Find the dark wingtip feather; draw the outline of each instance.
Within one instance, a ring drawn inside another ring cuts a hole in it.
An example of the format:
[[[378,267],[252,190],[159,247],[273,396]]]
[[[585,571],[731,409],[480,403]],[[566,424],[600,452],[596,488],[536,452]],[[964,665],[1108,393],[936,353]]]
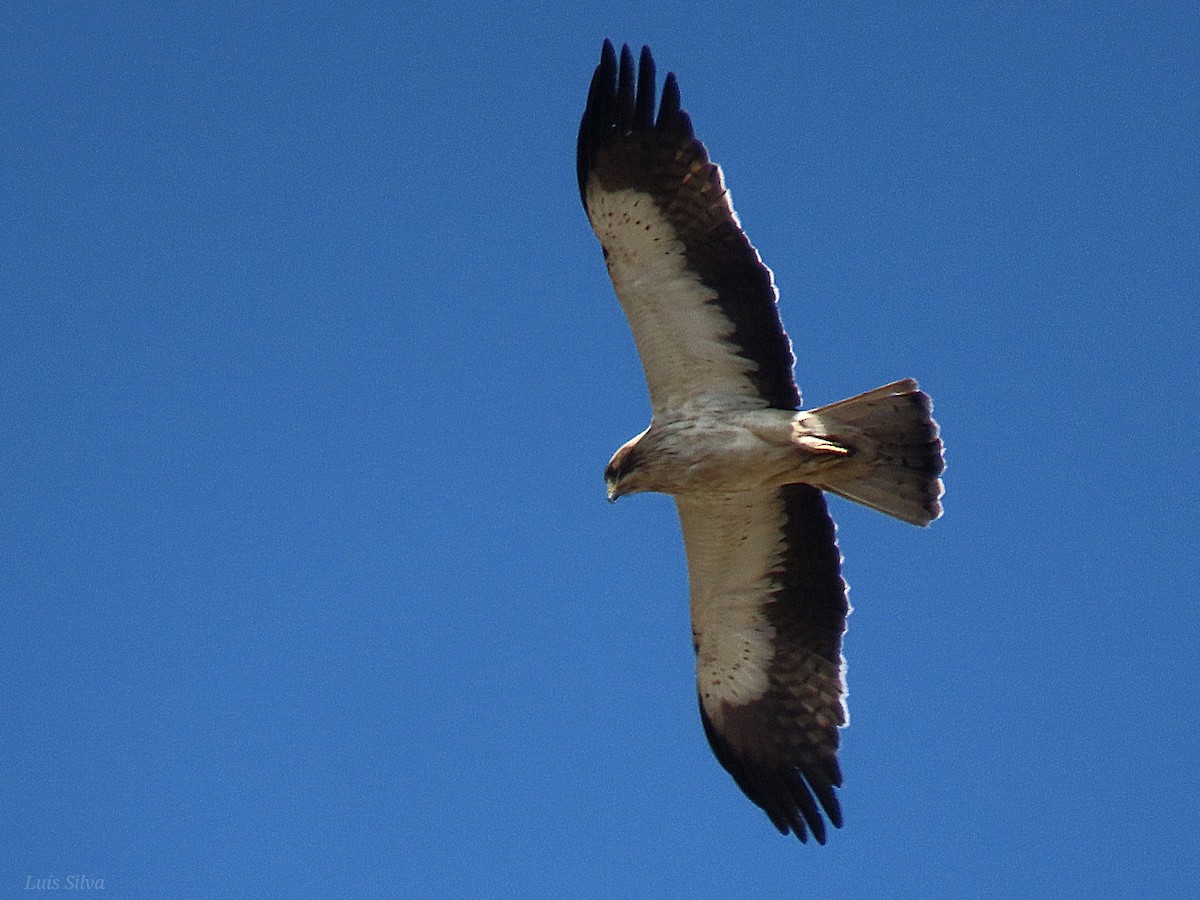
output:
[[[628,45],[623,45],[619,55],[610,39],[604,39],[600,63],[594,72],[585,109],[580,126],[577,145],[577,175],[581,197],[586,206],[586,186],[588,174],[600,147],[610,135],[659,130],[693,137],[689,116],[680,107],[679,89],[673,72],[667,76],[656,122],[655,115],[655,64],[649,47],[643,46],[635,69],[633,54]]]
[[[643,46],[640,59],[637,83],[636,106],[633,119],[633,131],[648,131],[653,129],[655,100],[655,65],[648,46]]]
[[[789,820],[793,830],[798,836],[804,832],[805,822],[818,844],[824,845],[826,841],[825,824],[809,789],[798,772],[792,772],[785,779],[791,796],[795,803],[795,809],[789,811]],[[803,821],[795,814],[797,809],[802,817]]]
[[[809,785],[829,820],[830,824],[837,828],[843,827],[843,816],[839,801],[834,793],[834,788],[842,785],[841,773],[838,769],[836,760],[832,760],[833,772],[826,771],[823,777],[812,776],[807,779]]]
[[[670,72],[666,77],[664,84],[658,119],[658,127],[664,127],[681,112],[681,97],[676,77],[674,72]]]
[[[633,57],[628,44],[622,46],[618,81],[616,119],[617,128],[622,133],[627,133],[632,130],[634,117],[635,103],[635,74]]]
[[[616,52],[612,41],[606,38],[603,43],[600,62],[595,69],[590,85],[586,107],[580,125],[577,143],[577,174],[581,197],[585,199],[587,175],[595,149],[603,138],[612,119],[616,98],[617,64]]]
[[[807,843],[810,832],[818,844],[825,845],[827,837],[826,821],[821,814],[822,809],[829,824],[836,828],[843,827],[843,815],[833,788],[841,786],[842,778],[836,758],[821,763],[784,768],[764,767],[760,762],[737,751],[721,732],[716,729],[701,700],[699,704],[703,729],[717,760],[751,801],[762,809],[781,834],[793,833],[801,843]]]

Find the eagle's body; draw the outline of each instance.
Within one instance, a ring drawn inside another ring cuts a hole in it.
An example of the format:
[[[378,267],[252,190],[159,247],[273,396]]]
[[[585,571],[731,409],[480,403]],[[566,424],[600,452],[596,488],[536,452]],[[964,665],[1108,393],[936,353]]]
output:
[[[581,195],[642,358],[651,396],[652,424],[616,452],[605,473],[609,497],[651,490],[675,497],[687,550],[700,708],[705,731],[719,761],[780,830],[825,841],[825,824],[817,804],[836,827],[843,821],[834,788],[841,785],[838,728],[846,723],[841,640],[849,610],[834,531],[821,490],[829,490],[914,524],[925,525],[940,515],[942,448],[928,397],[907,379],[819,409],[800,412],[791,346],[779,320],[772,277],[743,233],[729,202],[721,174],[694,136],[673,75],[667,78],[656,120],[653,60],[644,48],[637,77],[628,47],[619,60],[607,40],[579,130],[578,172]]]
[[[812,479],[826,463],[838,461],[836,457],[797,446],[793,440],[795,415],[781,410],[725,410],[715,409],[681,413],[674,417],[656,417],[651,427],[615,459],[613,500],[621,494],[648,491],[676,495],[756,490]]]

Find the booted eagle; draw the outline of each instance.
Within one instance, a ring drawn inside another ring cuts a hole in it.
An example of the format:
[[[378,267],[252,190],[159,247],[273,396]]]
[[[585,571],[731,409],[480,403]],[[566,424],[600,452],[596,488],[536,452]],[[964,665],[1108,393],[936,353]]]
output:
[[[834,528],[822,491],[829,491],[915,525],[925,526],[941,515],[942,446],[928,396],[909,378],[821,408],[801,412],[791,345],[779,318],[774,280],[739,225],[720,171],[694,133],[673,73],[667,76],[656,116],[655,71],[649,48],[643,48],[637,68],[627,45],[618,57],[607,40],[592,81],[578,136],[578,179],[582,200],[643,362],[652,408],[651,425],[617,451],[605,472],[609,500],[634,492],[655,491],[675,497],[686,549],[701,721],[716,758],[781,833],[825,843],[827,821],[841,828],[839,728],[847,722],[841,644],[849,609]]]

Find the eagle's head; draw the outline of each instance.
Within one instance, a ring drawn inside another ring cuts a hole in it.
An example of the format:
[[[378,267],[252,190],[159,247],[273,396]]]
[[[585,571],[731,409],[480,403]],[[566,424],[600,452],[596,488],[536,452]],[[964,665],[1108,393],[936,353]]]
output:
[[[614,502],[618,497],[646,489],[638,484],[639,467],[641,459],[639,444],[647,432],[643,432],[622,446],[612,457],[605,470],[605,480],[609,502]]]

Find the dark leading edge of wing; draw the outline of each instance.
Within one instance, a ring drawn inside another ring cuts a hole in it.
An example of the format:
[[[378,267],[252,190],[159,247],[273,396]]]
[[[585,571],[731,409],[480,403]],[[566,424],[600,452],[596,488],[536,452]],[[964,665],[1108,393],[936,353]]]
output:
[[[592,81],[578,136],[577,171],[582,200],[586,210],[588,184],[595,178],[605,190],[637,189],[648,194],[685,246],[687,266],[715,293],[715,302],[734,327],[729,340],[739,356],[755,364],[748,376],[768,407],[795,409],[801,400],[793,376],[794,357],[778,313],[772,276],[743,232],[730,205],[719,168],[710,162],[704,145],[695,138],[689,115],[681,109],[679,91],[674,74],[667,75],[658,112],[655,120],[655,67],[649,48],[643,48],[636,74],[633,56],[627,45],[622,48],[619,64],[612,42],[606,40]]]

